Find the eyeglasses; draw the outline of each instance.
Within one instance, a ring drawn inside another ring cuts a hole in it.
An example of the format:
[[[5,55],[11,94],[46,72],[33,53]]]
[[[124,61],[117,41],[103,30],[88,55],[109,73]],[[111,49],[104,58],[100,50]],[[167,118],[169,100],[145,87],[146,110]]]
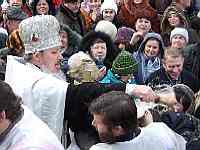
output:
[[[115,12],[112,10],[104,10],[103,12],[106,14],[113,14]]]

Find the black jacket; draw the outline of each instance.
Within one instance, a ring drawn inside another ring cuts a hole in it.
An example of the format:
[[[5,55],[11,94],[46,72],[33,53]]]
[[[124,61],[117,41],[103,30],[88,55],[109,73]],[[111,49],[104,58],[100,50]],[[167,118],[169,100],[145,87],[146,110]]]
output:
[[[75,132],[79,130],[85,131],[89,129],[93,128],[91,122],[92,124],[92,119],[90,113],[89,115],[88,108],[89,106],[92,101],[93,100],[104,93],[115,90],[116,91],[125,91],[125,84],[101,84],[96,82],[93,82],[89,83],[85,83],[78,85],[76,85],[70,84],[67,91],[65,107],[65,120],[68,120],[68,123],[71,130]]]
[[[172,80],[167,73],[163,67],[162,68],[158,70],[151,74],[149,78],[147,79],[146,84],[152,87],[153,88],[158,85],[166,84],[172,86],[179,83],[180,84],[184,84],[191,88],[193,91],[195,93],[199,91],[200,85],[199,80],[192,75],[193,74],[189,72],[183,69],[183,70],[180,76],[180,79],[177,81]]]

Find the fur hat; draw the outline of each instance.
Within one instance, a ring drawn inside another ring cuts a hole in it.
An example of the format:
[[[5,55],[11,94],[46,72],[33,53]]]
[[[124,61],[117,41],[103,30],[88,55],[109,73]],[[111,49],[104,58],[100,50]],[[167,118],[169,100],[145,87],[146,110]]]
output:
[[[61,43],[59,33],[60,28],[59,23],[55,17],[50,15],[38,15],[26,19],[21,22],[19,26],[19,33],[22,40],[24,44],[25,50],[25,54],[27,54],[42,51],[47,50],[51,48],[56,48],[61,46]]]
[[[9,8],[8,6],[7,13],[7,18],[11,20],[23,20],[29,17],[28,16],[25,12],[23,12],[21,8],[17,6],[10,6]]]
[[[118,55],[118,53],[117,49],[114,44],[110,36],[105,33],[101,32],[91,31],[89,32],[85,35],[81,41],[79,48],[79,51],[83,51],[89,53],[92,57],[91,52],[91,47],[96,41],[96,40],[100,39],[106,43],[107,53],[106,52],[106,57],[103,63],[104,63],[104,64],[107,68],[111,68],[112,64],[112,63],[117,55]]]
[[[171,32],[170,37],[170,42],[171,42],[173,37],[176,35],[180,35],[184,37],[187,43],[188,43],[189,39],[188,33],[187,29],[179,27],[174,28]]]
[[[172,27],[171,28],[168,21],[168,17],[172,14],[175,14],[180,18],[181,24],[182,27],[187,28],[188,26],[188,22],[185,16],[183,11],[180,9],[179,9],[175,6],[168,6],[164,12],[163,17],[161,21],[161,28],[162,32],[166,32],[171,31]]]
[[[113,63],[112,65],[112,69],[111,67],[113,73],[116,74],[121,75],[125,75],[134,74],[132,73],[136,70],[138,65],[136,61],[133,57],[132,54],[124,50],[116,57],[116,58]]]
[[[116,13],[117,15],[118,9],[117,5],[114,0],[105,0],[101,5],[101,9],[100,10],[101,14],[102,14],[104,10],[109,9],[111,9],[115,11],[115,15]]]
[[[93,82],[97,79],[98,75],[98,69],[95,63],[88,54],[85,53],[81,51],[77,53],[72,55],[69,59],[68,61],[69,69],[68,73],[71,78],[74,78],[76,84],[78,84],[86,82]]]
[[[98,32],[98,31],[103,32],[109,35],[113,41],[115,40],[117,33],[117,29],[115,25],[109,21],[102,20],[98,22],[95,28],[95,31]]]
[[[118,30],[117,35],[115,41],[117,43],[126,42],[130,42],[133,34],[135,32],[132,28],[126,27],[120,27]]]
[[[24,51],[25,51],[23,43],[19,35],[19,31],[18,30],[14,30],[9,36],[7,41],[6,43],[7,47],[11,49],[10,53],[8,54],[18,56],[22,56],[24,55]]]

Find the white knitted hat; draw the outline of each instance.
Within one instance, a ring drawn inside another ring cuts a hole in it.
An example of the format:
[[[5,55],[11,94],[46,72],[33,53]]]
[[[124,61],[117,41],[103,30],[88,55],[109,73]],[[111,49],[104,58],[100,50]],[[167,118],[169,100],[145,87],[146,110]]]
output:
[[[111,9],[115,11],[115,13],[116,15],[118,11],[118,7],[114,0],[106,0],[101,4],[101,8],[100,11],[102,15],[102,12],[106,9]]]
[[[116,37],[117,33],[117,29],[115,25],[109,21],[103,20],[102,20],[98,22],[95,28],[95,31],[98,32],[98,31],[103,32],[109,35],[112,40],[114,41]]]
[[[24,44],[25,48],[25,54],[28,54],[41,51],[47,50],[51,48],[56,48],[61,46],[61,43],[59,33],[60,28],[59,23],[55,17],[50,15],[38,15],[26,19],[21,22],[19,26],[19,33],[22,40]]]
[[[184,37],[187,43],[188,43],[189,39],[188,32],[185,28],[177,27],[175,28],[171,31],[170,40],[171,43],[172,39],[175,35],[180,35]]]

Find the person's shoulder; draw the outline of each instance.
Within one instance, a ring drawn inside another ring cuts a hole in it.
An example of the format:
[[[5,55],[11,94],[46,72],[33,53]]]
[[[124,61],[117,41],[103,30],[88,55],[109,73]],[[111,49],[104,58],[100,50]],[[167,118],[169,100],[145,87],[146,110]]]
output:
[[[159,79],[163,74],[164,76],[164,70],[165,69],[161,68],[155,71],[156,72],[151,73],[147,80],[149,82],[153,80],[151,79],[157,79],[158,78]]]
[[[42,121],[31,111],[25,106],[23,104],[24,114],[22,118],[16,125],[13,129],[13,139],[16,139],[18,142],[13,143],[13,148],[16,148],[29,150],[34,150],[34,148],[37,148],[37,150],[51,150],[52,147],[57,147],[58,150],[64,150],[61,144],[56,136],[43,121]],[[48,147],[50,148],[46,148],[46,146]]]
[[[185,69],[183,69],[182,74],[181,74],[183,78],[185,78],[188,79],[186,78],[193,79],[197,79],[192,73]]]
[[[57,78],[52,75],[48,74],[42,77],[33,84],[32,88],[33,92],[45,93],[43,94],[48,95],[52,95],[56,93],[57,94],[61,94],[66,93],[67,89],[68,89],[69,83],[68,83],[65,81]]]

